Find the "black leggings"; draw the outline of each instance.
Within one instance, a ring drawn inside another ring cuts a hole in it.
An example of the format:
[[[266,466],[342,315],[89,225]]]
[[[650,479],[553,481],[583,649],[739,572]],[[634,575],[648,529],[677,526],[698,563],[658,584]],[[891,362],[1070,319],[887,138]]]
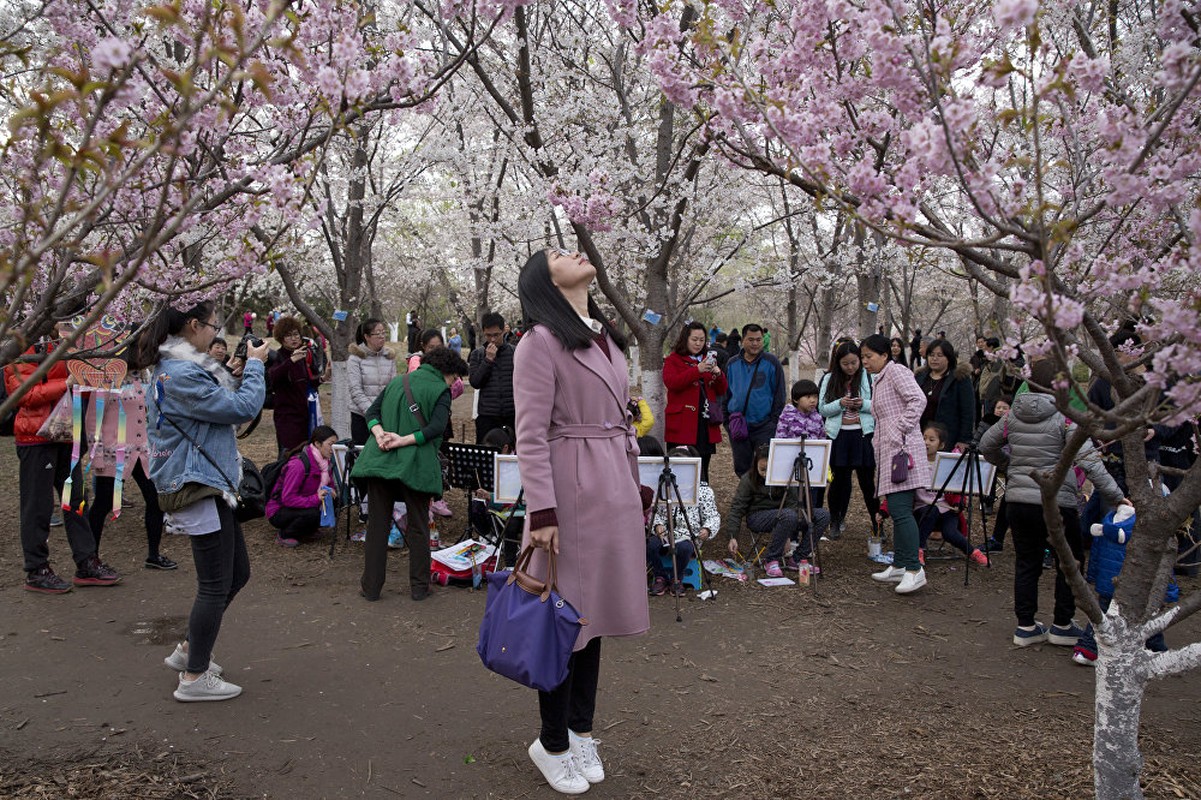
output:
[[[218,512],[221,528],[213,533],[190,536],[196,570],[198,590],[190,615],[188,631],[188,672],[199,675],[208,669],[212,651],[220,629],[224,613],[238,592],[248,582],[250,574],[249,560],[241,527],[228,505],[219,497],[215,501]]]
[[[164,528],[163,513],[158,503],[157,491],[152,481],[148,478],[139,461],[133,465],[132,475],[141,493],[144,503],[144,522],[147,538],[147,559],[155,559],[158,555]],[[87,516],[98,550],[107,518],[113,507],[115,478],[98,476],[94,480],[92,501],[87,511]]]
[[[858,481],[870,518],[874,520],[879,508],[879,501],[876,494],[874,465],[861,465],[856,467],[846,466],[831,466],[833,477],[829,489],[829,511],[836,524],[840,524],[845,518],[848,509],[852,491],[851,482],[852,473],[856,474]]]
[[[569,749],[569,729],[579,734],[591,733],[592,729],[599,672],[601,638],[593,638],[583,649],[572,654],[569,661],[567,677],[560,686],[549,692],[539,691],[539,703],[542,726],[540,736],[544,748],[550,753],[562,753]]]

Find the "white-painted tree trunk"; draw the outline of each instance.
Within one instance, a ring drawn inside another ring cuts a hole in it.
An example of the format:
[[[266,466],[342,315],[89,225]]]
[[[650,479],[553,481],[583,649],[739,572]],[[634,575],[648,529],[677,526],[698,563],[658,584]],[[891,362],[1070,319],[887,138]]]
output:
[[[332,380],[330,424],[338,434],[340,439],[350,438],[351,434],[351,426],[348,383],[347,374],[347,361],[332,361]]]
[[[795,384],[800,378],[800,349],[794,349],[789,356],[789,364],[788,368],[789,376],[789,385]]]
[[[650,433],[662,442],[664,435],[664,412],[666,404],[665,388],[662,379],[662,370],[648,369],[642,368],[641,373],[641,393],[655,416],[655,423]]]
[[[1139,782],[1142,760],[1138,745],[1141,704],[1145,689],[1146,679],[1144,642],[1136,631],[1131,631],[1113,603],[1104,623],[1096,629],[1098,656],[1096,665],[1094,747],[1094,779],[1097,800],[1141,800],[1143,796]]]

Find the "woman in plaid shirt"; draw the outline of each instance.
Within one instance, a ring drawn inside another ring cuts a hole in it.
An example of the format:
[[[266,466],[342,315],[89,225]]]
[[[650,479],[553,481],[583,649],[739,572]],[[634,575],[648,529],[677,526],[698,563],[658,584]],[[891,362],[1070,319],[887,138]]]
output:
[[[931,475],[919,422],[926,403],[925,395],[917,384],[912,372],[891,360],[889,339],[878,333],[864,340],[860,346],[863,365],[875,378],[872,411],[875,421],[873,444],[877,469],[877,496],[886,497],[894,528],[894,560],[891,566],[872,575],[875,581],[897,583],[896,592],[903,595],[912,592],[926,585],[926,576],[918,558],[919,530],[913,514],[915,490],[930,485]],[[901,480],[894,481],[893,460],[901,454],[907,456],[908,471]]]

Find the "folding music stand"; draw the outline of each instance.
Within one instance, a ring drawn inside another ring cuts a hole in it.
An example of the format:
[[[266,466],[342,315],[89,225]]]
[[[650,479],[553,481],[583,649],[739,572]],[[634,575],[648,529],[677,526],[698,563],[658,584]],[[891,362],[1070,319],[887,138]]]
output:
[[[473,538],[474,531],[471,520],[470,510],[474,492],[481,488],[490,490],[494,483],[494,458],[498,450],[491,446],[450,442],[445,445],[444,452],[449,461],[447,480],[452,487],[463,490],[466,497],[468,511],[464,532],[458,542]]]
[[[345,536],[348,541],[350,536],[352,509],[361,507],[363,495],[349,478],[358,454],[363,446],[355,445],[351,439],[344,439],[334,443],[333,450],[334,469],[332,470],[336,485],[338,499],[346,513],[346,521]],[[336,526],[331,537],[329,557],[333,558],[336,538]]]

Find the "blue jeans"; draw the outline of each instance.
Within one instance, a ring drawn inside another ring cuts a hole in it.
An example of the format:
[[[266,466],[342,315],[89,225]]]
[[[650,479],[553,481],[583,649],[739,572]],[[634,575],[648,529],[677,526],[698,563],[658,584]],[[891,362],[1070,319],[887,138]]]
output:
[[[663,565],[660,557],[662,542],[657,535],[653,535],[647,539],[647,562],[655,578],[661,577],[668,581],[672,581],[672,575],[668,567]],[[676,543],[674,548],[675,566],[675,575],[677,580],[681,579],[691,560],[695,557],[696,551],[692,542],[687,538]]]

